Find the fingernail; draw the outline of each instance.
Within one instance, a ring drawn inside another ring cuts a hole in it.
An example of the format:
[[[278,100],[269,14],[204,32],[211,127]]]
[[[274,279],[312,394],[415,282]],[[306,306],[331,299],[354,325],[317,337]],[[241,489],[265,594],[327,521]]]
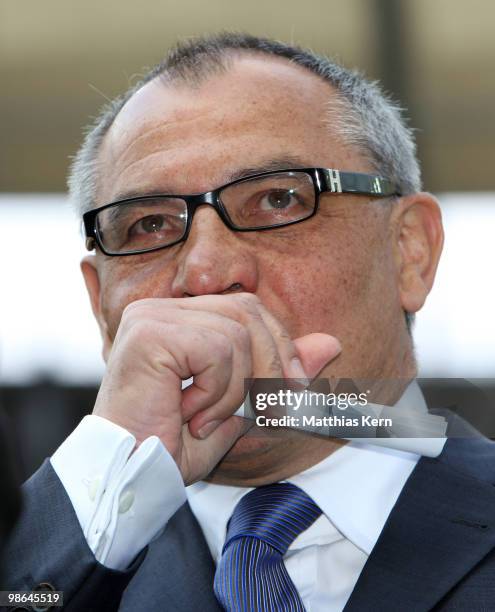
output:
[[[335,350],[335,356],[336,356],[342,351],[342,347],[340,341],[336,338],[334,338]]]
[[[291,378],[300,379],[304,381],[308,378],[304,370],[300,359],[296,357],[291,360],[289,367],[289,373]]]
[[[214,420],[209,422],[204,425],[198,430],[198,434],[201,439],[205,439],[206,438],[220,425],[222,421],[220,420]]]

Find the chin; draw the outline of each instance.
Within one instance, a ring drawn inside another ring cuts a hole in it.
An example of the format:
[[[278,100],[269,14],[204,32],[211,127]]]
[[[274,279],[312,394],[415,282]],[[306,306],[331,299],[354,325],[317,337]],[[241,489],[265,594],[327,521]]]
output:
[[[260,428],[252,427],[247,433],[240,437],[224,457],[221,463],[228,462],[238,462],[244,459],[250,459],[270,452],[280,441],[283,436],[278,432],[272,432],[260,431]]]
[[[270,431],[267,427],[262,429],[254,427],[242,436],[226,454],[206,480],[222,484],[239,484],[244,481],[245,486],[257,486],[260,482],[265,485],[265,479],[279,463],[281,456],[285,456],[293,447],[293,443],[298,436],[294,431],[278,428]]]

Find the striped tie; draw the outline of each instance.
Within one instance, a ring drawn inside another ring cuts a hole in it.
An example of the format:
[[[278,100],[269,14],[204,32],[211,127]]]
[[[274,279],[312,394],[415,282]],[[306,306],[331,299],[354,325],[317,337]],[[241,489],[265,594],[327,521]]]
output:
[[[245,495],[237,505],[228,524],[226,542],[215,574],[214,589],[217,598],[227,612],[304,612],[305,608],[283,562],[283,557],[291,543],[321,515],[321,510],[306,493],[293,484],[287,483],[279,483],[257,488]]]

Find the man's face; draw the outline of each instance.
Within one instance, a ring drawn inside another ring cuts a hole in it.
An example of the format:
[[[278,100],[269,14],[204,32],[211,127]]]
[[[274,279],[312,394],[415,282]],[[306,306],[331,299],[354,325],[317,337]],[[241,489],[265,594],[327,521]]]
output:
[[[102,326],[110,344],[115,335],[125,305],[144,297],[180,298],[197,295],[227,292],[233,287],[256,294],[266,307],[284,324],[293,339],[311,332],[326,332],[339,338],[343,352],[321,375],[376,377],[392,375],[392,365],[400,358],[398,344],[407,335],[399,295],[389,223],[390,207],[385,203],[362,196],[323,194],[318,215],[302,223],[269,231],[240,233],[229,230],[211,207],[205,206],[197,210],[187,241],[164,250],[128,257],[95,256],[99,282],[98,306]],[[242,172],[255,172],[279,162],[281,166],[325,167],[358,172],[374,172],[370,164],[359,152],[341,142],[326,120],[333,93],[331,86],[303,69],[278,59],[256,58],[245,55],[225,74],[212,76],[196,89],[183,85],[166,85],[157,80],[146,85],[126,104],[107,135],[101,153],[103,169],[97,205],[101,205],[132,194],[161,193],[188,194],[216,189]]]
[[[331,371],[345,375],[380,374],[387,361],[384,357],[403,320],[388,232],[388,209],[385,204],[358,195],[322,196],[318,215],[303,223],[266,232],[234,233],[225,226],[215,211],[206,205],[197,211],[188,240],[171,248],[139,256],[109,258],[99,254],[100,302],[110,337],[114,338],[124,306],[137,299],[147,297],[182,297],[227,291],[232,285],[239,284],[244,291],[254,292],[295,338],[310,332],[326,332],[338,337],[344,348]],[[207,191],[224,184],[240,172],[261,169],[278,161],[286,168],[293,163],[365,172],[373,169],[356,151],[342,144],[325,122],[332,87],[303,69],[290,66],[286,61],[245,58],[237,61],[232,71],[209,79],[195,91],[185,86],[165,86],[157,80],[148,84],[132,98],[118,116],[105,141],[102,152],[103,169],[98,201],[99,206],[130,193],[191,193]]]

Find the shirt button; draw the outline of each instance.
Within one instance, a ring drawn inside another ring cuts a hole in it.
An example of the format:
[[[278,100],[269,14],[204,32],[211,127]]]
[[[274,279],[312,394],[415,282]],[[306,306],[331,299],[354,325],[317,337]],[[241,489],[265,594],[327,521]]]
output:
[[[134,492],[130,490],[125,490],[122,494],[119,501],[119,508],[118,510],[120,514],[126,513],[132,506],[134,502],[135,497]]]

